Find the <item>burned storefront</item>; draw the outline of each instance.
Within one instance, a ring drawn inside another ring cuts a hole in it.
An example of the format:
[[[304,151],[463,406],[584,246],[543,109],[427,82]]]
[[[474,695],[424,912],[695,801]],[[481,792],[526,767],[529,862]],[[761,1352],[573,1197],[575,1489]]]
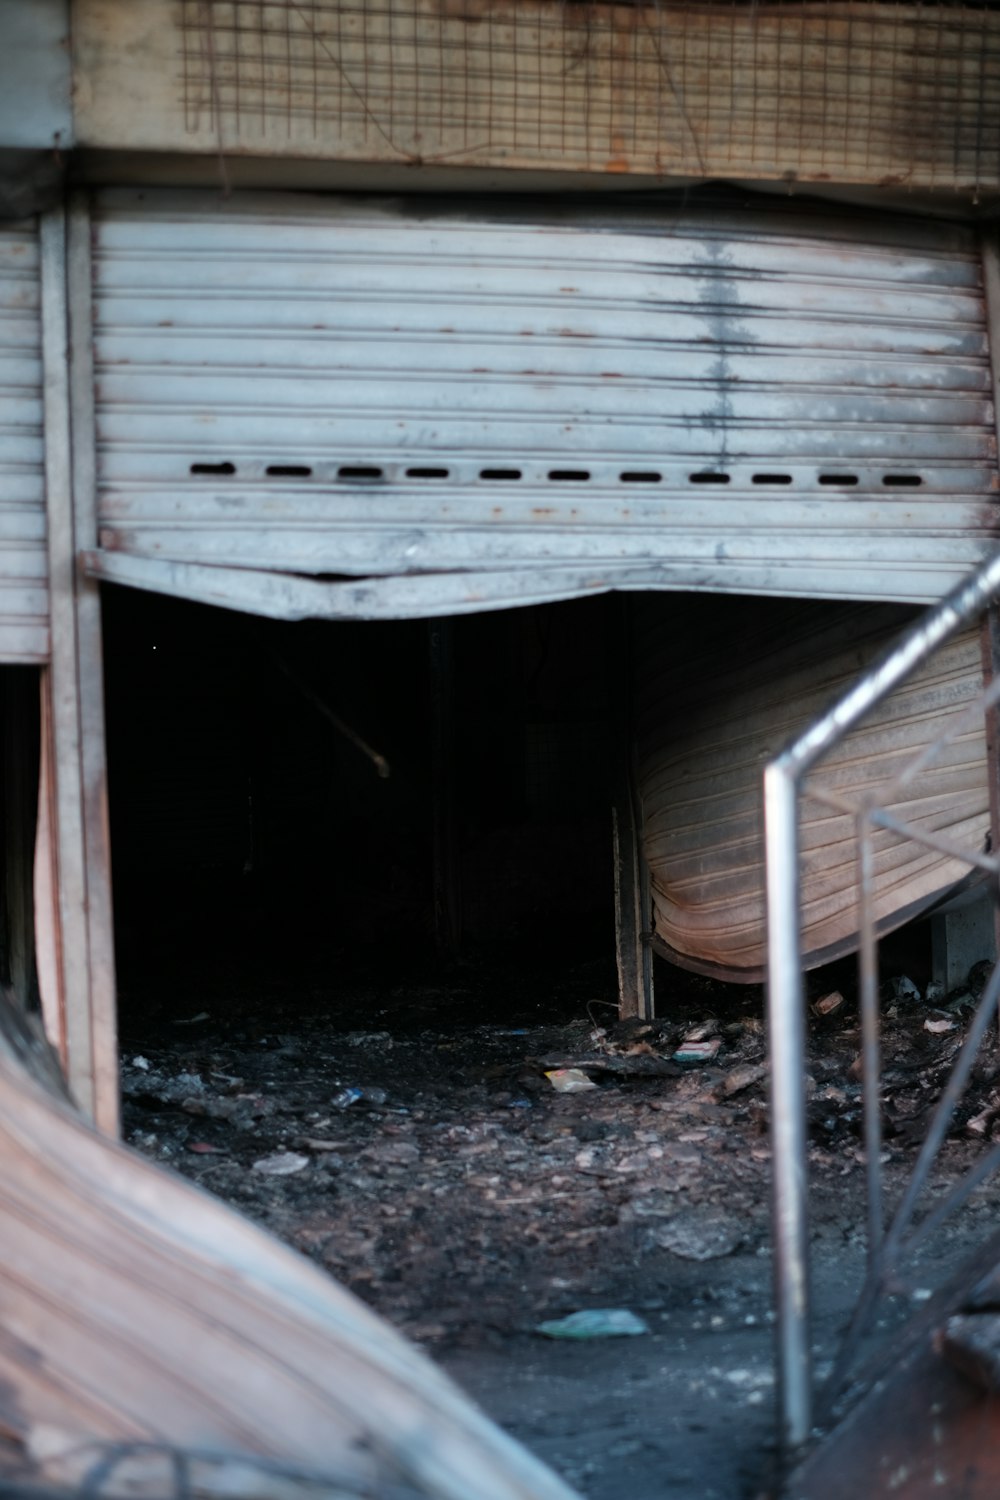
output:
[[[263,1016],[275,994],[349,995],[358,1056],[385,1032],[372,995],[446,966],[466,1023],[489,1023],[500,987],[533,970],[540,994],[567,953],[592,963],[585,1002],[639,1022],[669,1018],[675,972],[754,987],[768,965],[760,772],[771,757],[996,546],[995,330],[997,326],[995,11],[954,5],[605,6],[377,7],[54,1],[20,13],[16,33],[31,105],[3,125],[7,212],[0,226],[0,639],[4,774],[3,978],[20,1008],[39,1009],[80,1111],[110,1138],[119,1130],[119,1027],[130,1099],[152,1110],[146,1021],[194,1025],[214,1008]],[[990,848],[992,750],[983,727],[963,723],[944,759],[912,780],[887,812],[938,841],[903,851],[887,823],[873,857],[874,927],[887,934],[977,883],[951,851]],[[119,1183],[91,1225],[90,1252],[112,1281],[144,1245],[179,1308],[186,1265],[230,1232],[178,1184],[145,1241],[140,1221],[156,1175],[130,1186],[128,1156],[59,1117],[51,1145],[67,1193],[77,1171]],[[972,623],[832,753],[823,774],[838,797],[861,796],[895,755],[921,752],[979,696],[993,663]],[[852,955],[858,941],[854,823],[819,800],[802,804],[804,967]],[[400,1494],[563,1494],[478,1427],[444,1478],[407,1449],[409,1406],[374,1464],[336,1476],[350,1495],[400,1467]],[[211,1276],[252,1264],[266,1289],[245,1388],[198,1425],[195,1394],[163,1400],[176,1441],[243,1452],[273,1370],[266,1323],[289,1271],[239,1236]],[[22,1397],[31,1423],[122,1442],[154,1430],[147,1398],[129,1408],[126,1363],[112,1353],[83,1416],[43,1381]],[[36,1314],[12,1325],[25,1348],[52,1339],[64,1388],[78,1357],[64,1330],[72,1233],[35,1277],[27,1232],[20,1275]],[[242,1054],[223,1105],[187,1082],[192,1153],[219,1154],[218,1122],[274,1114],[244,1083]],[[336,1380],[303,1417],[253,1450],[321,1467]],[[378,1327],[346,1313],[348,1347],[374,1341],[403,1387],[424,1378]],[[31,1158],[51,1127],[27,1087],[18,1213],[28,1222]],[[335,1157],[338,1144],[302,1105],[304,1121],[269,1144]],[[339,1315],[329,1306],[323,1336],[303,1311],[287,1346],[299,1378]],[[221,1381],[245,1308],[227,1301],[224,1339],[195,1334]],[[271,1020],[244,1024],[239,1047],[300,1048]],[[353,1406],[325,1453],[372,1438]],[[469,1477],[479,1442],[495,1456],[497,1487]],[[389,1121],[399,1171],[414,1162],[407,1124]],[[614,1223],[623,1245],[647,1211],[628,1206]],[[119,1211],[129,1224],[111,1265],[106,1241]],[[164,1336],[153,1324],[133,1369],[144,1368]],[[60,1459],[44,1475],[73,1483],[86,1471]],[[56,1312],[40,1313],[47,1275],[61,1286]],[[531,1109],[516,1075],[503,1109]],[[306,1398],[290,1385],[276,1427]],[[21,1392],[23,1347],[4,1366]],[[461,964],[503,974],[476,987]]]
[[[86,556],[91,577],[280,618],[423,619],[521,608],[492,626],[446,626],[463,659],[438,668],[451,715],[466,724],[469,742],[437,747],[452,760],[449,796],[465,781],[468,816],[480,829],[519,778],[518,798],[569,810],[559,858],[575,872],[573,903],[587,926],[600,856],[571,840],[607,812],[612,744],[621,758],[633,710],[644,717],[642,790],[663,951],[743,978],[760,977],[763,942],[756,771],[763,753],[900,629],[906,614],[863,602],[932,598],[990,537],[995,444],[978,251],[965,230],[844,212],[708,200],[606,211],[566,201],[557,214],[528,204],[330,203],[314,198],[241,198],[232,202],[148,192],[100,197],[93,206],[95,420],[99,437],[97,547]],[[748,862],[744,884],[756,952],[725,959],[708,894],[690,894],[683,850],[722,873],[733,833],[703,808],[698,828],[669,831],[686,802],[666,778],[663,755],[688,782],[712,751]],[[368,912],[392,931],[393,859],[398,898],[419,905],[429,854],[406,858],[418,809],[397,815],[397,849],[367,825],[358,850],[330,830],[348,884],[361,891],[364,861],[385,867],[386,890],[371,887]],[[543,602],[662,589],[727,595],[710,608],[652,600],[640,610],[573,610],[577,685],[562,705],[527,701],[561,672],[546,661],[545,640],[563,630]],[[372,649],[369,697],[357,681],[346,690],[371,725],[401,693],[379,664],[375,629],[330,635],[327,705]],[[742,713],[760,720],[760,744],[739,760],[726,730],[733,690],[717,684],[718,744],[698,738],[707,682],[720,675],[737,639]],[[508,891],[518,875],[485,835],[480,865],[467,871],[468,901],[488,906],[491,868]],[[962,782],[946,818],[982,837],[987,810],[984,751],[979,789]],[[896,881],[885,915],[901,917],[949,886],[948,872],[931,871],[911,889]],[[424,672],[419,633],[395,624],[383,638],[410,685]],[[253,772],[224,792],[250,819],[230,863],[254,861]],[[728,595],[852,599],[852,606],[752,606]],[[429,789],[433,734],[455,741],[457,726],[426,723],[417,782]],[[981,674],[975,641],[943,670],[976,688]],[[149,641],[143,676],[156,697],[169,647]],[[524,836],[526,873],[560,842]],[[851,940],[835,923],[814,944],[828,957]],[[271,675],[313,678],[271,646]],[[747,679],[755,638],[759,682],[772,684],[774,708]],[[127,717],[141,719],[142,682],[121,694]],[[520,916],[499,904],[496,921],[516,930]],[[926,691],[912,730],[927,720]],[[304,792],[305,762],[290,779]],[[504,661],[518,654],[517,685]],[[541,881],[559,889],[558,866]]]

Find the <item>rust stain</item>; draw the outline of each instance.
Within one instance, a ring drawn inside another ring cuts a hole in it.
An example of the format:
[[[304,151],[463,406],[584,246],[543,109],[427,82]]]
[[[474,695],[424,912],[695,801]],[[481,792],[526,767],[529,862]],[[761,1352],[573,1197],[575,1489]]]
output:
[[[573,338],[590,339],[594,337],[593,333],[574,330],[566,328],[556,330],[558,337]]]
[[[547,516],[555,513],[555,509],[552,507],[534,507],[532,510],[532,514],[536,516]]]
[[[605,371],[601,373],[601,378],[606,379],[616,379],[623,378],[622,372],[611,372]]]
[[[605,163],[605,171],[610,174],[627,174],[632,170],[629,159],[623,155],[617,157],[609,158]]]

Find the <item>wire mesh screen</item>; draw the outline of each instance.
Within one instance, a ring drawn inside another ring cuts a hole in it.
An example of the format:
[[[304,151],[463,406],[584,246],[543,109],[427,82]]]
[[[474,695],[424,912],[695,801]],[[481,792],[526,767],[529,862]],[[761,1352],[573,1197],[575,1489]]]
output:
[[[411,162],[449,161],[619,172],[778,177],[978,188],[1000,178],[1000,12],[995,5],[873,3],[869,0],[783,0],[765,5],[739,0],[707,0],[700,4],[603,4],[570,0],[184,0],[179,9],[179,99],[188,135],[210,134],[219,148],[263,148]]]

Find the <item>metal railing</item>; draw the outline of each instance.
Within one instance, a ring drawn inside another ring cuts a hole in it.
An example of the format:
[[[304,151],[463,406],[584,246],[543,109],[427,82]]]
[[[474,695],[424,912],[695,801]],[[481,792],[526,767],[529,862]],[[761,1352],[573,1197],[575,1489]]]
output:
[[[798,1449],[811,1435],[814,1417],[814,1377],[811,1354],[809,1295],[805,996],[801,954],[799,805],[807,777],[828,752],[931,657],[954,633],[980,615],[1000,593],[999,552],[930,611],[826,713],[767,766],[764,777],[768,926],[768,1007],[772,1084],[771,1113],[779,1419],[785,1453]],[[879,995],[874,887],[874,830],[885,828],[1000,880],[1000,860],[992,852],[969,852],[943,837],[894,816],[883,804],[914,781],[939,751],[1000,703],[1000,676],[994,678],[971,706],[949,719],[946,731],[872,791],[849,799],[810,784],[807,794],[855,820],[858,843],[858,938],[868,1238],[867,1271],[855,1312],[835,1357],[824,1391],[832,1402],[851,1367],[876,1302],[903,1261],[1000,1163],[1000,1145],[985,1152],[930,1213],[912,1228],[915,1210],[1000,997],[1000,965],[995,969],[983,993],[899,1201],[886,1225],[882,1173]]]

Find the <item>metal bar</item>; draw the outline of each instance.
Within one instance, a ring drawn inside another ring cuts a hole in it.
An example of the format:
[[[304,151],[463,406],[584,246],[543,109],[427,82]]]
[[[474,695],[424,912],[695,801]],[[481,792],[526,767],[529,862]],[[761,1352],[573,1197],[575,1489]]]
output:
[[[923,750],[895,776],[888,779],[881,788],[882,796],[904,790],[931,763],[939,750],[956,739],[968,729],[978,729],[983,716],[1000,700],[1000,681],[995,681],[965,709],[951,721],[947,730]]]
[[[955,859],[995,875],[1000,875],[1000,858],[993,858],[989,854],[964,850],[937,834],[922,830],[879,807],[861,806],[828,790],[809,786],[808,791],[809,798],[842,813],[856,818],[860,813],[866,813],[871,822],[890,831],[895,832]]]
[[[1000,965],[996,965],[981,998],[948,1083],[939,1101],[902,1199],[897,1209],[884,1241],[885,1265],[893,1262],[934,1160],[946,1134],[954,1109],[964,1090],[986,1031],[994,1019],[1000,990]]]
[[[868,712],[878,705],[960,627],[978,616],[1000,589],[1000,553],[999,549],[991,558],[926,613],[918,625],[896,643],[837,703],[787,747],[772,764],[799,776],[816,764],[839,739],[857,725]]]
[[[871,1314],[883,1285],[886,1270],[898,1264],[904,1234],[946,1132],[955,1106],[963,1091],[986,1030],[993,1018],[1000,989],[1000,968],[998,964],[981,999],[958,1060],[936,1110],[902,1199],[876,1254],[870,1257],[868,1271],[861,1295],[821,1396],[820,1411],[825,1418],[838,1393],[861,1340],[870,1323]],[[913,1238],[923,1237],[923,1226],[919,1226]]]
[[[613,719],[613,833],[616,951],[620,1016],[635,1016],[651,1019],[654,1013],[652,964],[653,950],[643,935],[651,924],[651,897],[649,869],[643,853],[642,801],[639,795],[633,715],[633,683],[634,659],[631,602],[625,597],[609,600],[608,687]]]
[[[785,1448],[793,1450],[804,1444],[811,1430],[812,1386],[808,1294],[807,1147],[804,1073],[805,1011],[800,958],[797,781],[789,765],[775,761],[766,768],[764,776],[768,946],[768,1006],[771,1064],[771,1132],[773,1171],[773,1230],[780,1431]]]
[[[638,840],[639,894],[639,908],[640,918],[639,935],[641,998],[641,1015],[646,1019],[654,1019],[656,1012],[655,1007],[654,952],[647,929],[652,927],[653,921],[651,873],[644,849],[642,805],[641,800],[637,817]]]
[[[983,232],[980,239],[987,324],[989,358],[995,423],[998,444],[1000,448],[1000,235],[994,229]],[[989,777],[991,841],[993,850],[1000,851],[1000,714],[995,708],[986,715],[987,753]],[[983,623],[983,655],[984,677],[987,682],[1000,680],[1000,610],[994,601],[988,610]],[[996,899],[994,910],[994,934],[997,954],[1000,958],[1000,899]]]
[[[898,1264],[908,1259],[921,1243],[970,1197],[973,1192],[1000,1166],[1000,1144],[988,1151],[916,1227],[908,1238],[900,1244],[897,1254]]]
[[[616,960],[620,1017],[643,1016],[642,986],[641,919],[639,915],[637,836],[632,768],[631,699],[629,674],[632,660],[627,600],[612,597],[608,602],[608,633],[607,680],[612,719],[613,753],[612,817],[613,871]]]
[[[864,1284],[849,1325],[828,1376],[819,1395],[817,1405],[819,1421],[825,1423],[840,1391],[863,1335],[870,1329],[871,1317],[881,1290],[884,1246],[884,1240],[870,1261]]]
[[[1000,721],[995,705],[985,716],[989,802],[990,806],[990,844],[992,851],[1000,850]],[[991,604],[983,618],[981,632],[981,644],[984,678],[987,683],[1000,681],[1000,616],[996,604]],[[995,953],[1000,956],[1000,890],[994,884],[993,893],[994,940]]]
[[[826,713],[767,766],[764,777],[768,920],[768,993],[772,1082],[772,1142],[780,1432],[785,1447],[794,1449],[807,1439],[811,1427],[812,1398],[808,1308],[808,1259],[807,1140],[804,1089],[804,1007],[800,957],[797,793],[802,776],[958,629],[981,612],[1000,589],[1000,551],[935,607]],[[866,1128],[869,1162],[869,1270],[863,1293],[826,1389],[835,1392],[866,1326],[880,1287],[883,1267],[898,1243],[946,1128],[954,1102],[942,1105],[918,1162],[916,1175],[886,1237],[881,1232],[877,1066],[877,988],[872,945],[862,978],[866,1066]],[[986,1025],[984,1021],[958,1086],[960,1092]],[[945,1098],[951,1100],[955,1077]]]
[[[651,871],[646,852],[644,806],[641,793],[638,758],[638,738],[635,721],[633,601],[626,595],[621,595],[621,614],[624,621],[625,671],[626,692],[625,703],[625,720],[628,738],[628,790],[631,799],[638,880],[637,889],[636,931],[638,950],[639,1000],[640,1014],[648,1020],[655,1017],[654,950],[648,938],[654,926]]]
[[[869,820],[879,826],[944,854],[952,858],[995,875],[1000,874],[1000,860],[983,853],[974,853],[960,849],[949,840],[938,835],[917,828],[881,808],[872,808],[868,814]]]
[[[857,821],[859,880],[860,887],[859,936],[859,990],[862,1036],[863,1082],[863,1102],[868,1210],[868,1259],[870,1271],[874,1266],[881,1246],[883,1232],[881,1155],[882,1141],[880,1083],[880,1024],[877,967],[877,943],[874,912],[874,853],[871,827],[867,817],[860,815]]]

